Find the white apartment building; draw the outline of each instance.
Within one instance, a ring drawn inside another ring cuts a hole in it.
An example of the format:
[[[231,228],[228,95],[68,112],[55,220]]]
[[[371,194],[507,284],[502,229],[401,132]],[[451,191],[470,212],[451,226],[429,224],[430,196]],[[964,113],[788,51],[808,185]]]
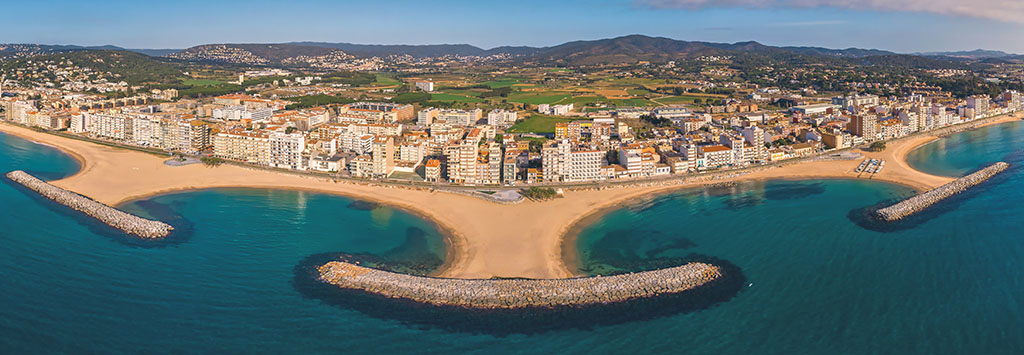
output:
[[[489,112],[488,114],[487,121],[488,125],[496,127],[505,127],[510,126],[516,122],[518,118],[517,112],[507,110],[497,109]]]
[[[460,126],[468,126],[475,125],[482,117],[482,109],[478,109],[471,110],[442,110],[438,115],[438,119],[446,122],[451,125]]]
[[[542,114],[551,115],[565,115],[572,111],[574,104],[560,105],[554,105],[554,106],[547,104],[538,104],[538,112]]]
[[[230,121],[250,120],[253,122],[264,122],[269,121],[274,114],[274,108],[250,109],[243,105],[237,106],[229,106],[221,108],[214,108],[212,111],[212,118]]]
[[[300,133],[290,133],[274,132],[269,135],[269,165],[273,167],[297,170],[307,170],[307,165],[303,158],[303,153],[305,149],[305,136]]]
[[[88,129],[90,133],[96,136],[111,139],[123,141],[129,141],[132,139],[133,127],[133,119],[125,115],[119,114],[96,114],[86,113],[89,125]]]
[[[426,127],[431,125],[437,119],[440,112],[438,108],[431,107],[422,110],[417,113],[417,123],[419,126]]]
[[[601,170],[604,160],[605,152],[597,150],[572,151],[569,156],[569,171],[565,181],[574,182],[580,182],[595,181],[601,179]]]
[[[269,165],[270,161],[269,156],[269,137],[265,132],[259,131],[234,130],[221,132],[214,137],[214,155],[221,158],[261,165]]]

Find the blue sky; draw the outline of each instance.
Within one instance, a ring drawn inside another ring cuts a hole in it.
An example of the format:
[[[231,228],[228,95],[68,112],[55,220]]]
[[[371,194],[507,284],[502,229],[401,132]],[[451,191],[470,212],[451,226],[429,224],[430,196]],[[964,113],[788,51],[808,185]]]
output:
[[[96,45],[109,44],[134,48],[183,48],[199,44],[307,41],[396,44],[466,43],[486,48],[503,45],[547,46],[580,39],[597,39],[632,34],[642,34],[688,40],[731,42],[753,40],[772,45],[805,45],[835,48],[860,47],[904,52],[977,49],[982,48],[1024,53],[1024,25],[1014,18],[1024,18],[1024,7],[1015,0],[971,0],[972,6],[992,11],[964,11],[960,0],[890,0],[898,5],[876,0],[631,0],[560,1],[554,0],[484,1],[449,0],[393,1],[224,1],[208,0],[152,1],[19,1],[1,0],[0,42]]]

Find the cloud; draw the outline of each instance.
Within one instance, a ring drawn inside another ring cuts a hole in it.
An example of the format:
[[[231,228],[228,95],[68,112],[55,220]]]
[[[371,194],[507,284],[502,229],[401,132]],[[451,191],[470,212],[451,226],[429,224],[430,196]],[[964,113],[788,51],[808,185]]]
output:
[[[1005,22],[1024,23],[1024,1],[1016,0],[633,0],[639,5],[652,8],[696,10],[710,8],[735,8],[758,9],[793,8],[829,8],[889,12],[906,12],[925,13],[957,17],[967,17],[998,20]]]

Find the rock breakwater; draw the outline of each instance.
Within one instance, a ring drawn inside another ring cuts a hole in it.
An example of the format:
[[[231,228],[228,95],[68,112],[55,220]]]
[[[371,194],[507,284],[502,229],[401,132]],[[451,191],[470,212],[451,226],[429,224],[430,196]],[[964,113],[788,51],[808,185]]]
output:
[[[875,216],[881,220],[890,222],[900,220],[906,217],[919,212],[942,200],[954,195],[962,192],[987,180],[1008,168],[1009,164],[1004,162],[998,162],[969,175],[958,179],[939,187],[917,195],[888,207],[880,209],[875,212]]]
[[[553,308],[615,303],[680,293],[697,288],[722,276],[721,268],[709,264],[696,262],[676,267],[621,275],[560,279],[451,279],[422,277],[388,272],[332,260],[318,268],[320,280],[341,288],[366,292],[390,298],[401,299],[439,306],[450,306],[477,309],[504,309]]]
[[[49,199],[90,216],[108,225],[131,235],[149,239],[163,238],[169,235],[173,227],[165,223],[146,219],[124,212],[78,194],[60,188],[38,179],[23,171],[13,171],[6,174],[9,179],[22,185]]]

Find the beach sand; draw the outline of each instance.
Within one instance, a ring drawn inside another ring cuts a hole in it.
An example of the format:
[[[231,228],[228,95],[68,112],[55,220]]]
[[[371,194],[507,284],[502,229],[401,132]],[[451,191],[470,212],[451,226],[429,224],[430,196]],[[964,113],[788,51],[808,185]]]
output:
[[[519,277],[528,278],[558,278],[574,276],[565,262],[562,252],[563,239],[576,223],[606,208],[624,204],[639,197],[704,184],[738,180],[769,179],[859,178],[854,170],[861,160],[803,162],[753,172],[742,176],[701,183],[678,184],[667,186],[619,187],[598,190],[566,191],[564,197],[544,202],[528,201],[513,205],[503,205],[460,194],[392,187],[284,173],[227,164],[214,168],[198,164],[176,167],[163,165],[164,157],[52,135],[2,123],[0,131],[57,147],[81,161],[82,169],[77,174],[51,183],[112,206],[136,199],[175,191],[211,188],[241,187],[306,190],[334,194],[391,205],[435,221],[451,237],[449,261],[439,276],[457,278]],[[935,176],[912,170],[903,159],[911,150],[938,138],[923,136],[889,142],[886,151],[874,153],[864,152],[865,157],[887,159],[886,168],[872,179],[906,185],[922,191],[942,185],[954,179],[947,177]]]

